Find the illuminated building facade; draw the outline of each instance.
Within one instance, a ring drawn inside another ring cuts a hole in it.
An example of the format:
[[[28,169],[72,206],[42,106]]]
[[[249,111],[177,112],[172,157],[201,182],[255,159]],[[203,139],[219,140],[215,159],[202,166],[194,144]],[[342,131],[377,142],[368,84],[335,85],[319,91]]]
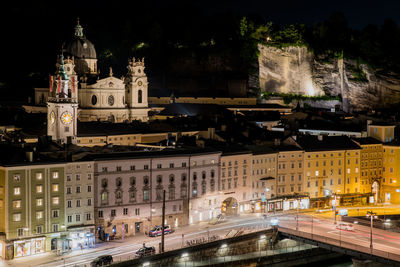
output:
[[[386,203],[399,204],[400,202],[400,179],[399,181],[400,173],[400,144],[397,140],[392,142],[383,144],[383,173],[381,183],[381,195],[382,202]]]
[[[252,163],[252,154],[250,150],[232,148],[231,149],[224,151],[221,156],[220,181],[221,201],[222,199],[221,213],[228,214],[239,214],[243,212],[248,212],[256,207],[251,205],[252,195],[252,179],[251,175]]]
[[[6,166],[0,167],[0,201],[1,205],[0,210],[0,230],[4,235],[0,243],[1,258],[10,259],[17,257],[28,256],[50,251],[62,252],[63,250],[67,250],[68,244],[66,237],[65,209],[64,194],[64,176],[65,168],[64,164],[35,164],[23,165],[19,164],[14,166]]]

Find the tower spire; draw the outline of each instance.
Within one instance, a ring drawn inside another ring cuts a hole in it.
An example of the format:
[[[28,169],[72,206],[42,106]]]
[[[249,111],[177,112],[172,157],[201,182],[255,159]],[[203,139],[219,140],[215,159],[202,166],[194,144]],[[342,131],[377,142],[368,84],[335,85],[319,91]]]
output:
[[[75,27],[75,36],[81,38],[83,37],[83,28],[80,24],[80,21],[78,16],[77,21],[77,25]]]

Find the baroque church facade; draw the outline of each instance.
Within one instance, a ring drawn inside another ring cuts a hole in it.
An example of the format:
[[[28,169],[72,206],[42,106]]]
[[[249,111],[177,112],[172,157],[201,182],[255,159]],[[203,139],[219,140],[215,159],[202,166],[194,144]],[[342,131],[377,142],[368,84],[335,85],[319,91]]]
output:
[[[67,57],[62,56],[58,58],[57,67],[57,71],[55,75],[50,76],[50,81],[49,88],[35,88],[35,106],[43,106],[49,102],[51,103],[56,98],[64,100],[57,100],[65,103],[66,99],[71,99],[73,102],[78,104],[77,112],[73,118],[83,122],[96,121],[105,121],[118,123],[123,122],[131,122],[137,120],[144,121],[148,121],[148,83],[145,71],[144,59],[134,59],[129,60],[125,77],[119,78],[113,76],[111,67],[109,77],[102,79],[98,78],[99,74],[97,66],[97,61],[96,52],[93,44],[87,39],[83,33],[83,29],[78,20],[73,40],[67,44],[63,52]],[[48,116],[51,124],[50,117],[52,113],[48,110]],[[50,108],[49,103],[46,107]]]

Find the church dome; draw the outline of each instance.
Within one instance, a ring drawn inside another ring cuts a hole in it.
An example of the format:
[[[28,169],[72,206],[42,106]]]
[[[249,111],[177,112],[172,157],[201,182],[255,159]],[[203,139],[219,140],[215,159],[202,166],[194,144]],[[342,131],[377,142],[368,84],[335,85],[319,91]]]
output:
[[[96,59],[96,51],[94,45],[88,40],[86,38],[83,33],[83,28],[79,23],[79,19],[78,22],[75,28],[75,35],[73,40],[66,45],[66,47],[65,52],[77,58],[82,59]]]

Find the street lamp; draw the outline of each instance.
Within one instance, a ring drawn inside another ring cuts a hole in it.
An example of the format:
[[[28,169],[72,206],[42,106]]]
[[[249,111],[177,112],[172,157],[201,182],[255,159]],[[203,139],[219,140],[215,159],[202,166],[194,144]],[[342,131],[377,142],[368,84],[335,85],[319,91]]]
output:
[[[371,252],[372,254],[373,246],[373,221],[375,215],[376,217],[377,213],[376,213],[371,210],[369,211],[367,211],[367,217],[370,217],[370,246]]]
[[[298,228],[299,211],[299,202],[300,198],[297,198],[297,208],[296,223],[296,231],[300,230]]]

